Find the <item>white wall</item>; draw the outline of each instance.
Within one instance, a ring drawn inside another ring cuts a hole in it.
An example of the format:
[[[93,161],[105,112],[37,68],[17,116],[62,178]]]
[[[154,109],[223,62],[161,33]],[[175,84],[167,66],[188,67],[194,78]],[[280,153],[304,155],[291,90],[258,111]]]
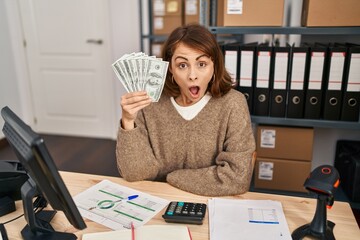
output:
[[[315,128],[314,131],[313,159],[312,165],[312,169],[313,169],[321,165],[328,164],[333,165],[335,157],[336,149],[336,144],[338,140],[353,140],[360,141],[360,132],[358,129],[357,131],[346,129],[341,129],[319,128]]]
[[[16,112],[20,112],[20,98],[18,88],[17,78],[15,68],[15,63],[13,55],[10,33],[8,18],[5,1],[0,1],[0,54],[0,108],[3,108],[4,106],[8,106]],[[4,122],[1,116],[0,119],[0,129],[2,128]],[[0,131],[0,139],[5,135]]]
[[[113,45],[112,63],[123,55],[123,54],[140,51],[140,35],[139,8],[137,0],[110,0],[110,16],[112,47]],[[126,91],[117,79],[114,73],[113,75],[114,81],[116,81],[116,87],[115,94],[117,102],[116,103],[117,120],[119,120],[121,115],[120,98]]]
[[[24,50],[22,46],[22,34],[20,16],[17,1],[13,0],[0,0],[0,53],[0,108],[7,105],[23,119],[27,124],[32,125],[33,114],[30,91],[28,86],[29,82],[27,74],[26,60]],[[110,7],[109,11],[110,13],[109,20],[111,32],[112,50],[111,60],[114,61],[124,54],[131,52],[140,51],[140,47],[139,10],[138,1],[132,0],[108,0]],[[123,87],[118,81],[114,73],[113,78],[116,83],[115,91],[116,101],[116,122],[120,117],[121,113],[120,108],[120,97],[125,91]],[[3,121],[0,117],[0,126],[3,126]],[[4,137],[1,130],[0,138]]]

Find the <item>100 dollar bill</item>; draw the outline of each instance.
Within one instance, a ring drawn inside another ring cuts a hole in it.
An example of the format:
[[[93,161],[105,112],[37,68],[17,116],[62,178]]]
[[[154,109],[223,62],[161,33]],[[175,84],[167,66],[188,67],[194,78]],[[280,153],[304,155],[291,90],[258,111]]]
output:
[[[145,90],[148,94],[152,101],[157,102],[161,95],[164,85],[168,68],[169,63],[153,56],[148,56],[143,53],[133,53],[129,54],[124,55],[112,64],[113,69],[117,77],[124,87],[127,92],[132,92]]]

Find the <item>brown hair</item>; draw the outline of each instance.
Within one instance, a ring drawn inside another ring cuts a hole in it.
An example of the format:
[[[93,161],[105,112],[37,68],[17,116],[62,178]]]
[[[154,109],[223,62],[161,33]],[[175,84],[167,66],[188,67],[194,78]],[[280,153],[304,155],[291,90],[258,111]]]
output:
[[[210,57],[214,64],[214,77],[209,83],[208,90],[213,97],[219,97],[227,93],[232,87],[232,82],[229,73],[226,71],[224,63],[224,58],[221,50],[213,34],[206,28],[198,24],[192,24],[176,28],[170,35],[164,44],[162,51],[162,57],[164,61],[168,61],[170,66],[172,57],[178,45],[181,43],[189,47],[202,51]],[[168,71],[165,82],[164,91],[167,95],[175,97],[180,95],[180,89],[176,82],[172,80],[172,74]]]

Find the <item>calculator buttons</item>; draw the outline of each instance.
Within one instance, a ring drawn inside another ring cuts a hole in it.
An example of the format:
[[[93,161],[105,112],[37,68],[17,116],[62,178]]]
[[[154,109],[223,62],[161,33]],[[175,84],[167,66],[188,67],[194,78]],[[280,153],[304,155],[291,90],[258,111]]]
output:
[[[183,202],[171,202],[168,207],[163,216],[166,222],[186,223],[197,224],[202,224],[206,211],[206,204],[199,203]]]
[[[177,205],[175,202],[171,202],[173,203],[169,204],[169,206],[167,210],[166,214],[171,215],[173,215],[175,209]]]

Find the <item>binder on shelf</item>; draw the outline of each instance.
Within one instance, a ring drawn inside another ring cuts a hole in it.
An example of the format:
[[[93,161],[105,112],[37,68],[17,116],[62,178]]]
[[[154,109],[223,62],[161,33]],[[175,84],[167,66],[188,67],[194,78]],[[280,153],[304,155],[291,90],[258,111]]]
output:
[[[328,120],[340,120],[341,109],[342,107],[342,103],[344,84],[345,62],[346,50],[347,50],[345,46],[340,46],[330,45],[328,48],[328,56],[327,63],[328,67],[327,72],[327,80],[325,86],[325,95],[323,109],[323,119]]]
[[[239,79],[239,83],[236,89],[243,93],[247,101],[248,106],[250,114],[253,114],[253,107],[254,85],[254,70],[256,55],[255,57],[257,43],[251,43],[247,44],[244,44],[240,45],[239,52],[240,60]]]
[[[287,110],[287,114],[286,114],[288,118],[303,118],[304,114],[305,98],[305,91],[307,86],[306,80],[307,62],[309,47],[303,46],[296,47],[293,45],[291,49],[291,58],[290,56],[291,61],[289,82],[288,101]]]
[[[347,54],[346,56],[345,83],[343,101],[342,107],[341,116],[340,120],[345,121],[359,121],[360,97],[360,45],[352,45],[348,44]]]
[[[224,57],[225,57],[224,46],[227,44],[223,41],[218,41],[218,44],[221,51]]]
[[[239,81],[239,73],[238,71],[240,62],[239,59],[239,43],[230,43],[224,45],[224,55],[225,67],[226,69],[229,73],[231,77],[233,87],[237,85]]]
[[[254,107],[253,115],[264,116],[269,116],[270,90],[271,86],[270,84],[271,62],[272,48],[266,44],[262,44],[257,47],[257,52],[255,55],[256,58],[255,63],[255,69],[254,79],[255,83],[254,88],[254,97],[253,101]]]
[[[291,49],[289,45],[282,47],[277,46],[273,48],[272,65],[273,72],[271,75],[272,88],[270,91],[270,117],[286,117],[286,111],[288,88],[289,69],[290,49]]]
[[[328,47],[314,44],[310,46],[309,58],[309,66],[307,80],[308,78],[308,86],[306,91],[305,104],[304,114],[304,118],[311,119],[321,119],[321,114],[323,98],[323,90],[326,77],[326,66],[327,52],[327,48]]]

